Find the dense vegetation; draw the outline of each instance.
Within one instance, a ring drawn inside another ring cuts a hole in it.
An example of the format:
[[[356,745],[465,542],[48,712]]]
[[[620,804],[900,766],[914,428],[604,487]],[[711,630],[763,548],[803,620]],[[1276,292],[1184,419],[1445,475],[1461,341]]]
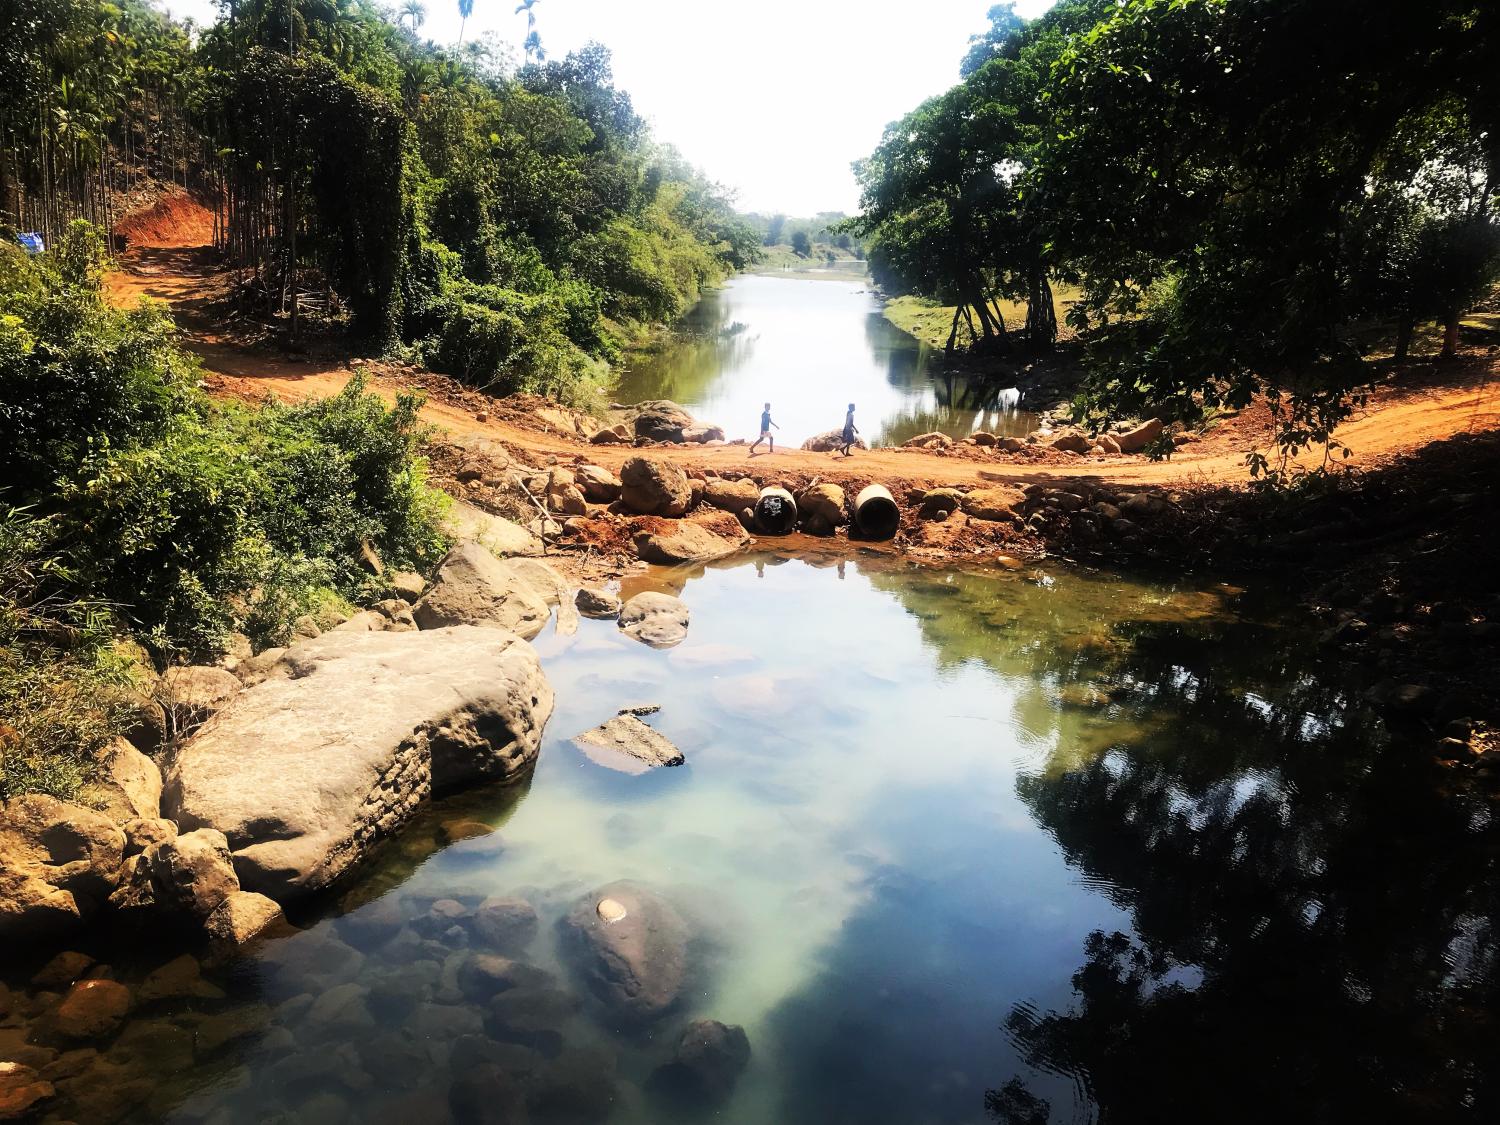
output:
[[[841,212],[821,212],[809,218],[793,217],[782,214],[745,213],[741,217],[760,237],[768,257],[774,261],[786,255],[776,253],[779,247],[803,259],[846,259],[865,260],[866,250],[863,239],[849,227],[849,216]]]
[[[1437,318],[1446,327],[1445,354],[1456,349],[1460,314],[1500,273],[1496,186],[1500,157],[1500,10],[1475,0],[1380,6],[1378,17],[1356,0],[1062,0],[1044,16],[1026,23],[1005,3],[990,10],[990,31],[972,41],[959,84],[890,126],[876,152],[857,166],[865,207],[856,228],[871,237],[871,271],[883,286],[956,305],[949,341],[967,333],[981,349],[1050,348],[1057,334],[1050,287],[1060,281],[1083,285],[1069,319],[1089,339],[1090,391],[1078,402],[1081,415],[1142,411],[1183,419],[1266,392],[1280,411],[1288,447],[1324,440],[1368,375],[1363,360],[1371,321],[1393,325],[1398,356],[1404,356],[1415,322]],[[999,315],[996,297],[1026,301],[1029,312],[1020,333]]]
[[[90,752],[119,725],[111,688],[127,686],[126,670],[113,654],[115,637],[128,630],[161,659],[217,652],[231,631],[244,632],[258,647],[286,642],[296,618],[336,603],[379,596],[383,588],[365,567],[371,549],[390,566],[429,566],[442,548],[440,495],[425,486],[415,397],[388,408],[356,378],[337,398],[291,407],[273,403],[254,409],[210,401],[197,387],[196,365],[175,347],[171,322],[151,305],[118,312],[100,297],[103,242],[81,221],[49,253],[31,258],[16,247],[0,248],[0,521],[0,714],[0,798],[31,788],[67,795],[87,773]]]
[[[417,39],[412,18],[397,22],[369,0],[224,3],[225,18],[192,37],[138,0],[16,0],[0,13],[0,63],[19,80],[0,91],[0,226],[39,230],[54,241],[71,216],[108,221],[111,198],[143,171],[192,186],[216,209],[220,248],[247,273],[244,292],[298,335],[310,315],[342,322],[370,348],[399,350],[475,384],[578,398],[637,325],[674,318],[709,284],[754,260],[761,239],[734,216],[725,192],[702,178],[672,148],[654,143],[626,94],[613,86],[608,52],[594,45],[558,61],[542,61],[539,47],[521,69],[482,43],[451,51]]]

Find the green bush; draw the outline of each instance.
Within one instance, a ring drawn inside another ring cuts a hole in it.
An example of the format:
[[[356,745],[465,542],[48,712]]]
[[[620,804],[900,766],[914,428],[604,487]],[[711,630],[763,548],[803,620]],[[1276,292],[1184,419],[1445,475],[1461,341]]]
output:
[[[334,398],[291,406],[273,403],[255,409],[214,403],[194,387],[191,362],[172,346],[170,321],[148,307],[124,315],[106,306],[98,290],[98,244],[85,228],[76,228],[59,253],[30,260],[7,256],[0,277],[0,306],[11,310],[0,336],[0,393],[8,420],[20,419],[19,438],[0,459],[0,489],[46,516],[78,596],[103,598],[157,652],[215,653],[229,631],[251,627],[263,639],[283,638],[292,618],[330,599],[362,597],[367,576],[359,564],[366,543],[393,567],[426,567],[442,553],[442,497],[426,485],[418,397],[406,396],[388,408],[358,375]]]
[[[25,792],[40,792],[70,800],[92,776],[96,752],[122,731],[128,712],[129,673],[110,646],[112,621],[107,607],[72,594],[73,577],[53,552],[56,536],[55,521],[39,520],[23,509],[0,509],[0,801]]]

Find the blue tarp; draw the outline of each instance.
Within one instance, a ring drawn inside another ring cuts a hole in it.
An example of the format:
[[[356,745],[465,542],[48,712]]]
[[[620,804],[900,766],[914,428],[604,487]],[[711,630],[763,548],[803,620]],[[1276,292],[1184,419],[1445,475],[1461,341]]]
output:
[[[41,254],[45,249],[41,233],[35,232],[25,232],[17,234],[17,241],[31,254]]]

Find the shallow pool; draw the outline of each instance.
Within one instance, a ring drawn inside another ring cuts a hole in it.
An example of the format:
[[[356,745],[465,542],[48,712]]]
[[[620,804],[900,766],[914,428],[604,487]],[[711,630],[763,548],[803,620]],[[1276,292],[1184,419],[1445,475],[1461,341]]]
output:
[[[91,951],[137,987],[137,1009],[122,1035],[58,1081],[57,1109],[72,1120],[802,1122],[1482,1120],[1494,1104],[1496,831],[1489,808],[1440,791],[1393,750],[1324,664],[1301,621],[1269,622],[1267,602],[1215,584],[1134,582],[1056,567],[941,572],[871,559],[824,565],[763,554],[699,573],[652,578],[681,589],[693,615],[687,642],[659,652],[623,637],[611,622],[582,621],[578,634],[537,639],[559,701],[534,778],[518,789],[470,794],[435,805],[298,935],[149,1002],[141,980],[181,950]],[[691,934],[686,980],[676,1007],[646,1025],[624,1026],[581,985],[560,937],[559,919],[621,878],[649,889],[683,917]],[[744,1027],[752,1058],[727,1099],[712,1105],[667,1097],[654,1079],[687,1021],[700,1016]],[[661,705],[647,721],[685,751],[686,765],[633,776],[594,763],[570,740],[626,706]],[[473,984],[474,906],[497,895],[524,899],[539,915],[535,933],[510,951],[519,981],[504,1012]],[[24,977],[13,973],[17,1012],[27,1005]]]

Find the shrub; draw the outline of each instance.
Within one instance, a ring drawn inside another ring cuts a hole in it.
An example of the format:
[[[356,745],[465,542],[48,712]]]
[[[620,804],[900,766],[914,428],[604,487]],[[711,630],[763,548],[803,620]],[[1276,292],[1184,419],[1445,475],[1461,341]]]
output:
[[[112,621],[106,607],[69,593],[73,579],[58,557],[50,553],[56,527],[20,508],[0,509],[0,801],[25,792],[40,792],[71,800],[93,775],[95,754],[122,730],[128,713],[129,673],[110,645]]]
[[[99,246],[86,227],[76,227],[58,253],[27,260],[5,255],[0,277],[0,307],[12,309],[0,330],[0,401],[20,438],[0,455],[0,487],[44,514],[77,596],[104,598],[158,652],[213,653],[229,630],[252,626],[265,639],[283,635],[292,618],[326,599],[359,597],[366,578],[359,561],[367,543],[393,566],[423,568],[442,552],[442,496],[426,486],[418,397],[404,396],[390,408],[357,376],[332,399],[290,406],[273,403],[256,409],[214,403],[193,386],[191,363],[172,345],[170,321],[149,306],[122,315],[102,302],[98,286]]]

